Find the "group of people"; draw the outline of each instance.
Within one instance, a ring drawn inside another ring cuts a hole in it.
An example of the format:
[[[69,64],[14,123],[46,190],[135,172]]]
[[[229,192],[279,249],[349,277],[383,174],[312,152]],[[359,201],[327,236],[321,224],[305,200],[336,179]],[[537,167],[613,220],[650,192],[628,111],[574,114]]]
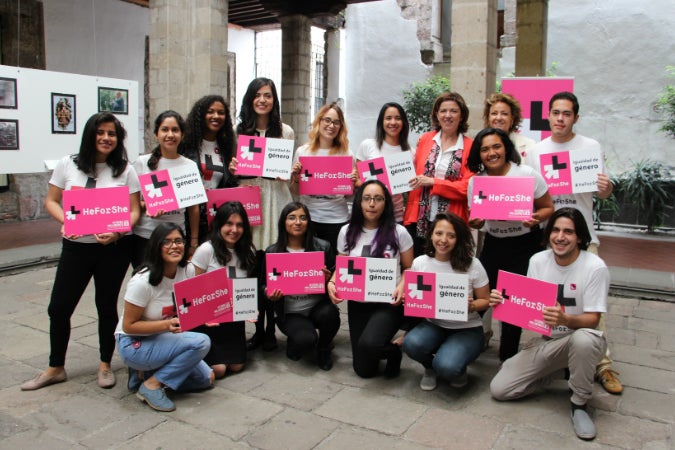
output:
[[[606,310],[609,273],[597,254],[598,241],[592,226],[592,193],[552,197],[540,173],[539,154],[600,146],[596,141],[573,133],[579,108],[575,95],[566,91],[553,95],[548,108],[552,136],[537,144],[517,132],[521,120],[519,103],[509,94],[495,93],[485,101],[484,127],[473,140],[467,136],[469,111],[460,93],[444,92],[434,102],[431,113],[433,130],[421,136],[415,149],[408,144],[409,124],[404,108],[394,102],[383,104],[377,119],[375,138],[363,141],[354,155],[350,150],[344,113],[337,103],[322,106],[311,124],[307,143],[296,149],[290,180],[237,175],[236,135],[295,139],[294,131],[281,121],[279,98],[273,80],[258,77],[248,85],[235,128],[225,99],[213,94],[197,100],[185,121],[176,111],[163,111],[155,121],[156,148],[132,164],[127,159],[122,125],[112,113],[96,113],[85,125],[79,154],[62,158],[51,178],[45,207],[54,218],[63,224],[62,193],[67,189],[129,186],[132,234],[107,233],[85,236],[63,235],[63,246],[49,306],[51,351],[48,368],[20,387],[29,391],[66,380],[65,361],[72,313],[93,276],[101,346],[97,384],[108,389],[117,383],[110,365],[115,346],[129,370],[128,388],[154,409],[170,412],[176,408],[164,390],[205,389],[227,373],[243,370],[247,351],[277,349],[276,328],[286,335],[286,356],[294,362],[311,353],[320,369],[331,370],[333,342],[341,323],[337,305],[343,301],[335,285],[335,255],[396,259],[397,275],[391,303],[348,302],[347,310],[354,371],[359,377],[398,376],[403,353],[422,364],[421,390],[435,390],[439,377],[458,389],[468,384],[467,366],[477,358],[492,336],[490,310],[504,299],[496,288],[499,269],[559,284],[558,305],[543,310],[543,319],[555,332],[537,346],[518,352],[521,328],[502,322],[499,353],[500,369],[491,384],[492,395],[500,401],[524,396],[568,369],[573,424],[579,438],[594,438],[594,424],[585,409],[596,376],[611,393],[623,390],[608,359],[601,316]],[[208,323],[188,332],[181,330],[172,299],[173,283],[225,267],[230,278],[259,278],[258,313],[254,334],[247,342],[244,322]],[[220,205],[209,228],[204,204],[149,215],[141,196],[138,175],[196,163],[206,189],[259,185],[263,225],[251,227],[246,209],[236,200]],[[378,180],[360,181],[356,168],[351,175],[353,195],[299,195],[298,186],[305,156],[352,156],[353,163],[407,151],[416,169],[407,195],[393,194]],[[404,270],[469,274],[468,321],[417,319],[404,316]],[[533,215],[523,222],[469,219],[474,176],[534,177]],[[323,252],[326,294],[292,295],[266,288],[265,253]],[[129,262],[135,271],[126,288],[122,318],[117,317],[117,300]],[[614,188],[606,175],[598,174],[597,196],[606,199]]]

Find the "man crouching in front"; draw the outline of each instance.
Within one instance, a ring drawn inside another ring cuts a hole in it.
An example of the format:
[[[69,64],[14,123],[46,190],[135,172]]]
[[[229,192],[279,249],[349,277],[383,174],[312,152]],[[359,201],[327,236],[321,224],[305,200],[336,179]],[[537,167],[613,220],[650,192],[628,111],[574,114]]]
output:
[[[543,309],[543,320],[552,327],[551,338],[546,337],[537,345],[524,349],[505,362],[490,384],[492,397],[502,401],[521,398],[548,384],[569,369],[569,387],[572,391],[571,402],[571,417],[576,435],[581,439],[590,440],[596,437],[595,426],[586,409],[586,404],[591,397],[596,365],[605,353],[606,345],[603,333],[596,329],[601,313],[605,313],[610,279],[609,272],[604,262],[597,256],[586,251],[591,239],[590,232],[582,214],[575,208],[562,208],[553,213],[543,234],[550,248],[534,255],[529,262],[528,277],[558,284],[558,296],[556,306]],[[490,300],[492,307],[504,300],[498,290],[492,290]]]

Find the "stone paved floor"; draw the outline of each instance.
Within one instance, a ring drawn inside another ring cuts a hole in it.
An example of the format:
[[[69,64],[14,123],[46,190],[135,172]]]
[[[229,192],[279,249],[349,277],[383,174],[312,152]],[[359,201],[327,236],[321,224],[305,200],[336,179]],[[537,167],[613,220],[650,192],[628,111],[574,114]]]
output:
[[[284,357],[285,340],[280,338],[280,349],[273,353],[253,352],[245,372],[218,381],[215,388],[206,392],[173,396],[178,409],[170,414],[153,411],[126,390],[126,372],[117,355],[113,362],[119,385],[108,391],[96,386],[97,350],[96,314],[90,285],[72,320],[73,329],[67,362],[68,382],[33,392],[20,392],[19,385],[46,366],[49,346],[46,308],[53,279],[54,267],[0,277],[0,367],[4,376],[0,380],[0,449],[168,448],[361,449],[471,448],[475,449],[548,448],[621,448],[674,449],[675,397],[675,303],[611,297],[607,319],[608,334],[616,367],[626,387],[623,396],[611,396],[597,386],[592,404],[599,436],[591,443],[576,439],[569,417],[567,388],[563,381],[553,385],[546,393],[517,402],[499,403],[489,397],[488,383],[497,370],[496,341],[469,369],[470,385],[459,392],[442,383],[436,391],[424,392],[418,388],[422,367],[404,356],[401,376],[394,380],[360,379],[352,372],[346,318],[336,340],[336,365],[330,372],[319,371],[310,359],[294,363]]]

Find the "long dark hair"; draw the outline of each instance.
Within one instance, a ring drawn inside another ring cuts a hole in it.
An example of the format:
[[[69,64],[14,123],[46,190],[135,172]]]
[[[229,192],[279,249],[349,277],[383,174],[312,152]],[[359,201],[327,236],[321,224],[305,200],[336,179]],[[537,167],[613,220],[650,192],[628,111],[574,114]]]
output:
[[[273,100],[273,106],[270,112],[268,124],[265,136],[275,138],[282,138],[282,125],[280,111],[280,104],[276,88],[274,83],[270,78],[260,77],[251,81],[244,95],[241,106],[239,117],[240,122],[237,126],[237,134],[242,135],[255,135],[256,129],[256,114],[253,107],[253,102],[259,89],[265,86],[269,86],[272,92]]]
[[[368,185],[375,184],[379,185],[384,193],[385,201],[385,207],[378,221],[378,228],[371,244],[371,257],[383,257],[388,245],[393,253],[397,253],[399,249],[399,245],[396,230],[396,223],[394,215],[394,208],[391,195],[385,185],[380,180],[368,180],[358,189],[354,197],[352,208],[352,214],[348,226],[346,236],[346,254],[355,248],[365,222],[362,207],[362,202],[363,192]]]
[[[570,207],[564,207],[554,211],[554,212],[549,219],[543,234],[543,242],[544,246],[550,246],[550,235],[557,219],[561,217],[570,219],[574,224],[576,236],[582,241],[578,245],[581,250],[587,250],[592,240],[588,225],[582,213],[578,209]]]
[[[496,128],[485,128],[478,133],[475,138],[471,147],[467,163],[468,168],[473,172],[482,172],[484,169],[481,158],[480,151],[483,139],[487,136],[492,135],[497,135],[501,140],[505,149],[505,160],[514,164],[519,165],[520,161],[520,156],[509,136],[503,130]]]
[[[286,219],[289,214],[295,210],[302,209],[307,219],[307,229],[303,241],[303,247],[306,252],[315,251],[314,240],[314,231],[313,231],[310,213],[306,205],[300,202],[289,202],[282,210],[279,217],[277,226],[278,228],[278,237],[277,242],[273,244],[271,252],[276,253],[286,252],[288,245],[288,234],[286,228]]]
[[[456,239],[456,243],[450,254],[450,265],[455,271],[467,272],[472,263],[474,242],[472,235],[468,227],[462,218],[453,213],[438,213],[431,224],[426,237],[425,248],[425,254],[430,257],[435,257],[435,249],[432,243],[432,235],[437,224],[441,221],[447,221],[452,225],[455,231]]]
[[[175,118],[183,136],[185,132],[185,122],[179,113],[172,110],[168,110],[159,114],[155,120],[154,125],[154,134],[157,135],[163,121],[169,118]],[[159,143],[153,150],[147,164],[150,170],[156,170],[158,165],[159,160],[162,156]],[[182,139],[178,146],[178,155],[183,155],[185,151]]]
[[[213,220],[209,234],[209,240],[214,250],[214,254],[217,260],[221,265],[225,266],[232,260],[232,256],[222,236],[220,231],[232,214],[237,214],[242,218],[243,224],[243,232],[241,238],[238,240],[233,249],[238,258],[242,268],[247,272],[248,276],[252,275],[256,264],[255,248],[252,241],[252,234],[248,216],[244,207],[239,201],[229,201],[219,207]]]
[[[212,104],[216,102],[220,102],[224,105],[225,113],[225,117],[223,125],[216,135],[216,142],[225,166],[227,165],[234,154],[236,146],[233,127],[228,104],[222,96],[218,95],[208,95],[201,98],[195,103],[187,117],[185,134],[183,141],[185,144],[185,156],[196,162],[201,174],[200,154],[204,131],[206,129],[205,116],[207,111]]]
[[[174,223],[168,222],[162,222],[155,228],[151,234],[146,247],[143,263],[132,273],[134,274],[149,271],[149,283],[153,286],[157,286],[162,281],[164,274],[164,261],[162,255],[163,250],[162,245],[165,238],[176,229],[180,233],[181,238],[185,239],[185,234],[180,226]],[[184,253],[182,258],[178,265],[183,268],[187,265],[188,257],[188,253],[186,248],[184,248]]]
[[[402,123],[402,127],[399,136],[399,141],[402,151],[410,150],[410,146],[408,141],[409,129],[409,121],[406,113],[403,107],[399,104],[395,102],[388,102],[383,105],[378,116],[376,128],[376,140],[378,149],[381,149],[384,140],[386,135],[383,122],[384,121],[385,113],[388,108],[393,107],[397,109],[401,117]]]
[[[83,132],[79,152],[74,159],[75,164],[79,170],[86,174],[96,176],[96,147],[97,131],[99,126],[104,123],[113,123],[115,128],[117,140],[117,144],[114,150],[107,156],[106,163],[112,170],[113,177],[119,177],[124,171],[128,163],[127,153],[124,145],[124,141],[126,137],[126,132],[120,121],[111,113],[104,112],[92,115],[86,122]]]

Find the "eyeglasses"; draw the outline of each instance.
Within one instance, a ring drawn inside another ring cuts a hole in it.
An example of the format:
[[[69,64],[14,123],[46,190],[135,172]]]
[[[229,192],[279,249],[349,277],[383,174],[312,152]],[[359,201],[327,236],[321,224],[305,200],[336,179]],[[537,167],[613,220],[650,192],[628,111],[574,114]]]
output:
[[[321,117],[321,122],[326,126],[330,126],[331,124],[336,127],[340,127],[341,125],[341,121],[339,120],[333,120],[328,117],[323,117],[322,119]]]
[[[167,249],[172,247],[172,245],[176,245],[177,247],[184,246],[185,244],[185,239],[179,238],[177,238],[172,240],[170,239],[166,239],[162,240],[162,247]]]
[[[292,222],[300,221],[301,222],[306,222],[308,221],[307,216],[303,215],[300,216],[290,215],[288,216],[287,216],[286,220]]]
[[[370,203],[374,201],[376,203],[381,203],[385,201],[385,197],[383,196],[371,196],[367,195],[362,197],[362,202],[366,203]]]

